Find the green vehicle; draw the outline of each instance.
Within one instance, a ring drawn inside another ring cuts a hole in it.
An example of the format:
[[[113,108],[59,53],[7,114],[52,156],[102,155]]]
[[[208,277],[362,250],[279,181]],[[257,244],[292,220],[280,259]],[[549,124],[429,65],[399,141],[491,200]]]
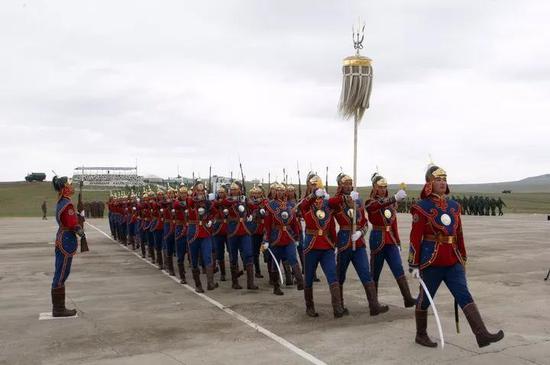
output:
[[[46,174],[44,173],[40,173],[32,172],[25,177],[25,180],[28,182],[39,181],[41,182],[45,180],[46,176]]]

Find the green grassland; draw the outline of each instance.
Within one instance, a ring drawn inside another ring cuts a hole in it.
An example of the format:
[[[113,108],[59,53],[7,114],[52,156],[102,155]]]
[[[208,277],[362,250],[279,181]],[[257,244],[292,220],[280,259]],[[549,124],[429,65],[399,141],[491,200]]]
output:
[[[37,217],[41,216],[41,204],[46,199],[48,210],[48,216],[53,216],[55,212],[55,206],[57,198],[56,192],[52,188],[51,182],[35,182],[31,183],[23,182],[8,182],[4,183],[0,183],[0,217]],[[505,213],[541,213],[550,214],[550,192],[521,192],[509,194],[493,193],[461,192],[456,194],[457,196],[470,195],[481,195],[495,198],[499,196],[503,199],[507,206],[504,210]],[[83,201],[107,200],[109,191],[83,191]],[[359,191],[362,197],[366,198],[370,192],[370,187],[360,187]],[[419,198],[419,190],[407,190],[409,197]],[[329,189],[329,193],[333,194],[337,190],[332,185]],[[390,191],[394,191],[398,187],[390,187]],[[77,194],[73,197],[76,203]]]

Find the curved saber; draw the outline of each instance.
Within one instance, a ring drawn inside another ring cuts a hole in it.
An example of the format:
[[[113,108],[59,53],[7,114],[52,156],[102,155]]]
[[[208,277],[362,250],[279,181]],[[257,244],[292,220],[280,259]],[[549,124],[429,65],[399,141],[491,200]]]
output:
[[[435,316],[436,322],[438,329],[439,334],[441,343],[441,349],[443,350],[445,343],[441,324],[435,304],[423,280],[419,277],[418,279],[429,301]]]
[[[277,268],[281,282],[281,285],[283,285],[284,281],[283,282],[283,277],[281,269],[279,265],[275,256],[272,251],[268,246],[267,249],[271,255],[274,262]]]

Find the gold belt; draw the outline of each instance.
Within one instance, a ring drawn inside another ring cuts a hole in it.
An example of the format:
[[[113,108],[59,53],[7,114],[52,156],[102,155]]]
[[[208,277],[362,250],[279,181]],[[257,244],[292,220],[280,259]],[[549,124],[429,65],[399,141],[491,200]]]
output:
[[[424,234],[423,239],[429,241],[433,241],[444,244],[455,244],[456,242],[456,236],[437,235],[425,235]]]
[[[391,226],[377,226],[373,225],[373,230],[375,230],[389,232],[391,231]]]

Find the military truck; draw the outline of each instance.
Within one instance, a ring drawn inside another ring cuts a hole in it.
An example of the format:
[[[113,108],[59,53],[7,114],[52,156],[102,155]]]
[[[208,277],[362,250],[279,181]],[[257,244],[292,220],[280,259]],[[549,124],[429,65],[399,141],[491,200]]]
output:
[[[40,173],[32,172],[25,177],[25,179],[27,182],[40,181],[40,182],[45,180],[46,176],[46,174],[44,173]]]

